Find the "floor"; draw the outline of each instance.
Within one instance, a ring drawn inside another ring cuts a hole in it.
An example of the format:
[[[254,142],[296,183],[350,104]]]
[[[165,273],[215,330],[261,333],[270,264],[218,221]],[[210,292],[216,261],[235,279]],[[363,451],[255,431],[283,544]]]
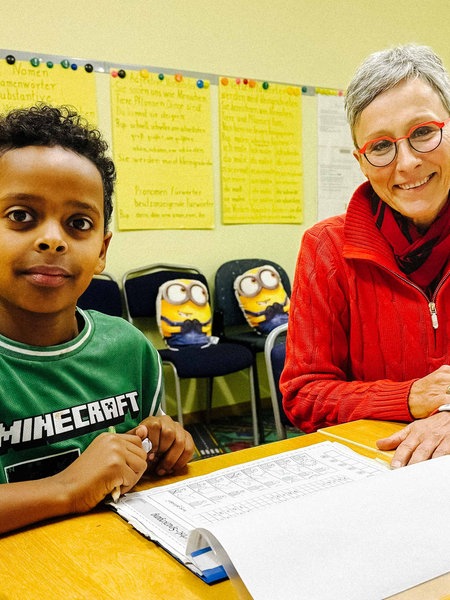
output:
[[[185,425],[193,437],[196,447],[196,454],[194,460],[213,456],[219,454],[241,450],[253,446],[253,437],[252,422],[250,416],[234,416],[221,419],[216,419],[208,425],[201,423]],[[278,440],[276,433],[272,410],[263,411],[262,417],[264,428],[264,443],[268,443]],[[287,427],[287,437],[295,437],[303,434],[294,427]]]

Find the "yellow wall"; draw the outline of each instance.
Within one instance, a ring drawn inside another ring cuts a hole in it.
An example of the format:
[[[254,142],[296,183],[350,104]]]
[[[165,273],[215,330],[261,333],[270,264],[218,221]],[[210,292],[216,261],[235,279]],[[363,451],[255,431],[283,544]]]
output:
[[[3,2],[0,23],[0,46],[4,48],[129,64],[139,64],[335,88],[345,88],[357,64],[370,52],[392,44],[413,41],[432,45],[450,67],[450,47],[448,43],[448,24],[450,5],[447,0],[107,0],[79,0],[69,4],[56,0],[40,1]],[[163,231],[115,232],[107,269],[119,277],[129,268],[163,260],[195,264],[211,279],[218,263],[238,255],[268,257],[280,262],[292,275],[302,231],[316,220],[315,102],[304,96],[304,173],[305,219],[303,226],[275,225],[221,226],[218,201],[215,230],[210,231]],[[216,180],[217,200],[220,186]]]
[[[450,68],[450,47],[448,43],[448,26],[450,7],[448,0],[120,0],[78,0],[72,3],[50,0],[44,2],[20,1],[3,2],[0,23],[0,46],[5,49],[26,51],[85,59],[212,73],[297,84],[344,89],[356,67],[367,54],[383,47],[411,41],[431,45]],[[215,268],[226,259],[252,256],[272,259],[283,265],[292,277],[302,232],[316,220],[316,155],[315,98],[304,96],[304,222],[302,226],[272,225],[222,226],[220,220],[219,194],[220,184],[216,176],[216,228],[210,231],[157,231],[117,232],[116,227],[106,269],[119,277],[129,268],[160,261],[193,264],[202,269],[212,283]],[[100,91],[100,103],[108,103],[107,80]],[[109,122],[102,120],[99,125],[109,134]]]

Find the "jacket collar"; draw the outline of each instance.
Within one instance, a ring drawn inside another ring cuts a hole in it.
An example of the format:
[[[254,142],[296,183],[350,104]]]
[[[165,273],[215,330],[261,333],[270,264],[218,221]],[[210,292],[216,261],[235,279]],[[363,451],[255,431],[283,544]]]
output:
[[[352,197],[348,206],[345,217],[344,232],[344,243],[343,254],[345,258],[354,259],[365,259],[373,261],[391,270],[399,272],[391,247],[376,226],[370,207],[370,198],[375,192],[367,180],[357,188]]]

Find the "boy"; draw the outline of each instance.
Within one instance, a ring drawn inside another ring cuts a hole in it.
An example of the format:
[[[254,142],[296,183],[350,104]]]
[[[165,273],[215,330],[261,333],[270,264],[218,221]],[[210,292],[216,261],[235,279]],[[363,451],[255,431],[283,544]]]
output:
[[[94,275],[103,271],[111,236],[108,227],[111,215],[115,170],[112,160],[106,156],[107,145],[96,130],[90,128],[70,109],[41,105],[14,111],[0,119],[0,533],[51,517],[90,510],[118,487],[123,494],[134,486],[151,464],[160,475],[183,468],[192,456],[193,444],[190,434],[159,409],[163,391],[161,366],[157,352],[140,331],[122,319],[76,308],[76,303]],[[148,455],[141,445],[146,437],[154,446]],[[111,426],[116,426],[117,434],[106,433]]]

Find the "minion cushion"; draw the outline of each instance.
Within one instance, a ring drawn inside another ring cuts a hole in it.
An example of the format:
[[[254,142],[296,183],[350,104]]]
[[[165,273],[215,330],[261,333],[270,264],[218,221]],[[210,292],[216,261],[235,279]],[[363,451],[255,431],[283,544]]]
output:
[[[156,303],[156,311],[158,326],[161,334],[168,346],[175,349],[185,346],[194,345],[209,345],[212,340],[211,335],[212,323],[211,308],[209,302],[208,290],[203,283],[197,280],[183,279],[176,279],[167,281],[159,287]]]
[[[260,267],[249,269],[235,279],[234,284],[235,295],[249,325],[259,333],[266,334],[279,325],[287,322],[290,302],[281,280],[279,273],[270,265],[265,265]]]

